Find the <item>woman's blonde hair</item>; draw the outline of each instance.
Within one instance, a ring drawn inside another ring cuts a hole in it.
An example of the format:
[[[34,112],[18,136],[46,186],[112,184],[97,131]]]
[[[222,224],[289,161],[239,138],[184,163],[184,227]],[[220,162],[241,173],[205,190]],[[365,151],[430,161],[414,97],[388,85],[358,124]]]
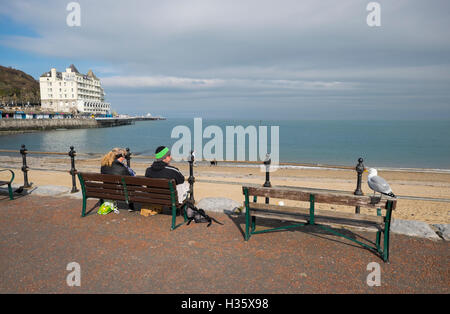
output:
[[[111,166],[113,162],[117,157],[117,155],[123,155],[124,158],[127,153],[126,150],[122,148],[113,148],[110,152],[103,156],[103,157],[101,161],[101,166]]]

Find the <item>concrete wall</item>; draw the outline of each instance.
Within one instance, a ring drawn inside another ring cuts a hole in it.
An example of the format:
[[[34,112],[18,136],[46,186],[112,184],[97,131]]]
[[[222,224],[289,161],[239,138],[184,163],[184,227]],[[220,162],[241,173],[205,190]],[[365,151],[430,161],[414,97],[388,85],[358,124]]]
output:
[[[0,119],[0,132],[5,133],[13,133],[30,131],[37,130],[44,130],[64,128],[64,129],[89,128],[94,128],[98,127],[97,122],[93,119],[29,119],[25,120],[15,119]]]

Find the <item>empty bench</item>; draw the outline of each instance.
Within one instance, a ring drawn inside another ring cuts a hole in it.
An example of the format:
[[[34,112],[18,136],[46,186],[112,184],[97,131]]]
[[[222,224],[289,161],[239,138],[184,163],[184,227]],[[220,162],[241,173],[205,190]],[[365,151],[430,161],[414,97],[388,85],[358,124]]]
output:
[[[175,180],[163,179],[158,179],[136,176],[124,176],[104,174],[77,172],[80,183],[83,197],[82,217],[86,216],[86,200],[89,198],[96,198],[102,201],[107,200],[125,201],[128,204],[140,203],[144,206],[159,205],[167,206],[171,209],[172,215],[172,221],[171,230],[175,229],[187,221],[186,210],[186,201],[180,204],[178,201],[178,197]],[[184,222],[176,226],[176,218],[177,212],[184,213]]]
[[[387,262],[389,258],[389,239],[392,211],[396,206],[397,199],[385,196],[380,203],[379,197],[361,196],[354,195],[350,192],[291,187],[262,187],[258,185],[247,185],[242,187],[245,198],[244,204],[246,211],[245,241],[249,240],[251,235],[261,233],[309,225],[315,225],[335,235],[340,236],[357,243],[363,247],[374,252]],[[351,226],[376,228],[377,232],[374,247],[340,233],[327,226]],[[376,209],[377,215],[358,214],[339,212],[328,210],[319,210],[315,208],[315,203],[321,203],[362,207]],[[266,218],[297,222],[297,224],[256,231],[256,217]],[[257,202],[258,197],[307,202],[310,206],[306,208],[288,206],[282,206]],[[383,233],[383,245],[379,244]],[[249,200],[253,197],[252,202]]]
[[[9,181],[4,181],[0,180],[0,186],[7,185],[8,187],[8,191],[10,200],[13,200],[13,196],[12,183],[15,177],[15,175],[13,171],[9,169],[0,169],[0,172],[7,171],[8,171],[11,173],[11,177],[10,177]]]

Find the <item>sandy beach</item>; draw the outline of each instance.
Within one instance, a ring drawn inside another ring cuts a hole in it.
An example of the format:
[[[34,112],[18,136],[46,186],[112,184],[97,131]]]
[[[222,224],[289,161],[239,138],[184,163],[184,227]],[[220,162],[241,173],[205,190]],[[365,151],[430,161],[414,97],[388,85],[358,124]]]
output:
[[[403,199],[401,197],[416,197],[450,199],[450,172],[442,171],[426,171],[390,169],[388,170],[379,170],[378,174],[388,181],[399,200],[393,217],[399,219],[416,220],[434,224],[439,223],[450,224],[450,203],[446,202]],[[196,202],[206,197],[224,197],[243,203],[242,185],[246,183],[263,184],[265,180],[265,173],[256,165],[241,165],[221,163],[217,166],[210,166],[205,162],[197,165],[194,169],[194,174],[196,181],[194,188]],[[350,191],[355,191],[357,174],[355,170],[345,169],[311,168],[299,168],[295,169],[280,169],[270,173],[272,186],[293,186]],[[64,157],[33,156],[29,155],[26,160],[30,170],[28,174],[29,180],[35,186],[49,185],[72,186],[72,179],[68,172],[70,168],[70,158]],[[22,161],[21,157],[0,156],[0,168],[10,168],[16,173],[15,184],[23,184]],[[98,172],[100,167],[100,157],[92,158],[77,158],[75,168],[79,171]],[[133,158],[131,165],[138,175],[144,175],[146,169],[152,161],[140,158]],[[354,212],[354,208],[342,206],[319,204],[317,208],[348,212]],[[187,162],[172,164],[180,169],[186,178],[190,175]],[[373,194],[367,184],[367,172],[363,176],[362,191],[366,194]],[[0,180],[8,178],[8,173],[0,172]],[[285,201],[285,205],[299,205],[295,202]],[[371,211],[362,209],[362,213]],[[271,200],[274,204],[279,200]]]

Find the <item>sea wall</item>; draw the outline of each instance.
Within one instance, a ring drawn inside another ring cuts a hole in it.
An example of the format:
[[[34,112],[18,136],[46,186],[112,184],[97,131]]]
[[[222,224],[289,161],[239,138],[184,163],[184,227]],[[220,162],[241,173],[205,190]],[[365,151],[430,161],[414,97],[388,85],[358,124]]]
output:
[[[97,121],[93,119],[0,119],[0,133],[5,134],[26,132],[43,130],[60,129],[95,128],[99,126],[98,125]]]

